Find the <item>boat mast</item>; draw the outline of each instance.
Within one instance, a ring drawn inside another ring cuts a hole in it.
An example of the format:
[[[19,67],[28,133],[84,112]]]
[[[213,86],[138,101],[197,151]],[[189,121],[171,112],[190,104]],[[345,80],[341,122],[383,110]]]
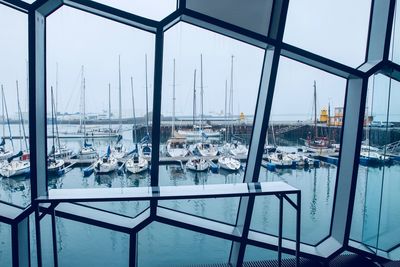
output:
[[[200,72],[200,84],[200,105],[201,109],[200,126],[200,130],[203,130],[202,123],[203,125],[203,115],[204,117],[203,108],[203,99],[204,95],[203,80],[203,68],[202,53],[200,59],[201,59]]]
[[[109,113],[108,111],[109,123],[109,142],[111,138],[111,86],[109,82],[108,91],[108,98],[109,100],[108,107]]]
[[[135,110],[134,97],[134,89],[133,82],[133,78],[131,75],[131,92],[132,102],[133,118],[133,130],[134,136],[133,136],[135,141],[136,151],[137,149],[137,137],[136,120]]]
[[[118,60],[119,68],[119,131],[123,130],[122,129],[122,95],[121,78],[121,69],[120,58],[120,54],[119,56],[119,62]]]
[[[3,128],[2,126],[3,130],[2,128],[3,132],[3,139],[5,136],[5,112],[4,103],[5,105],[4,99],[3,84],[1,84],[2,98],[2,124]]]
[[[146,130],[148,136],[149,134],[149,120],[148,103],[148,87],[147,70],[147,54],[145,54],[145,81],[146,97]]]
[[[18,126],[19,134],[20,151],[22,151],[22,134],[21,125],[19,122]],[[18,80],[16,80],[16,84],[17,98],[17,104],[18,116],[20,119],[19,110],[19,101],[18,96],[19,98],[18,87]]]
[[[174,137],[175,129],[175,101],[176,103],[175,89],[176,83],[175,78],[175,57],[173,60],[173,101],[172,118],[172,130],[171,137]]]
[[[331,139],[331,134],[330,123],[331,125],[330,118],[330,100],[328,103],[328,118],[327,122],[328,130],[328,143],[330,143]]]
[[[314,139],[316,139],[318,137],[317,120],[317,103],[316,86],[316,82],[314,79],[314,125],[315,135]]]
[[[83,126],[84,114],[83,116],[84,102],[83,90],[84,82],[84,67],[82,64],[81,69],[81,84],[80,101],[80,119],[79,123],[80,125],[79,130],[82,134],[83,130]]]
[[[55,93],[55,110],[57,110],[58,106],[58,62],[56,62],[56,78]]]
[[[84,139],[86,139],[86,116],[85,99],[86,90],[85,87],[85,78],[83,78],[83,131]]]
[[[53,95],[52,99],[54,107],[54,118],[56,130],[56,140],[58,147],[60,151],[61,154],[61,147],[59,135],[57,116],[57,112],[55,100],[54,96]]]
[[[24,124],[24,119],[23,119],[21,107],[19,98],[19,94],[18,81],[17,82],[17,97],[18,111],[20,119],[20,132],[21,130],[21,125],[22,127],[23,138],[24,140],[26,151],[28,151],[29,150],[26,135]],[[22,151],[22,148],[21,149]]]
[[[234,57],[235,56],[231,55],[231,70],[230,93],[230,119],[232,120],[231,127],[232,127],[231,132],[231,136],[230,141],[232,141],[232,137],[234,133],[233,116],[234,109],[233,104],[233,61]]]
[[[225,82],[225,109],[224,113],[225,127],[225,142],[227,142],[227,140],[228,132],[229,128],[225,126],[227,126],[227,79]]]
[[[55,135],[54,126],[55,122],[54,113],[54,103],[53,90],[53,86],[51,86],[51,97],[52,103],[51,107],[52,119],[52,151],[54,160],[56,159],[55,156]]]
[[[3,104],[3,108],[4,108],[7,120],[8,127],[10,136],[9,135],[12,146],[13,152],[14,150],[14,146],[11,130],[9,118],[8,113],[7,105],[5,99],[4,91],[3,89],[3,85],[1,86],[2,94],[2,101],[4,105]]]
[[[194,76],[193,93],[193,129],[195,129],[196,111],[196,68],[194,71]]]

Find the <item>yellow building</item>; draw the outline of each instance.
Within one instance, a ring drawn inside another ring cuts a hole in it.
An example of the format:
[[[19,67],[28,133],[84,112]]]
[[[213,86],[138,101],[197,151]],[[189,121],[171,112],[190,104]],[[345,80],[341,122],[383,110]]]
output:
[[[328,121],[328,112],[327,108],[324,107],[321,111],[320,116],[319,122],[320,121],[322,123],[327,123]]]

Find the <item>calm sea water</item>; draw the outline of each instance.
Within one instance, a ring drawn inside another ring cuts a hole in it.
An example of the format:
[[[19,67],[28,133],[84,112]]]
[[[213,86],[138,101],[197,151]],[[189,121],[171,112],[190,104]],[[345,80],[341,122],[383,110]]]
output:
[[[392,236],[399,236],[400,209],[398,205],[400,186],[398,176],[400,169],[399,164],[383,168],[372,168],[360,167],[351,237],[363,241],[372,246],[389,248],[399,242]],[[195,263],[222,263],[228,260],[231,242],[229,241],[154,222],[139,233],[139,266],[168,266]],[[124,234],[64,219],[57,218],[57,244],[60,266],[128,266],[129,236]],[[262,167],[259,181],[277,181],[282,180],[302,190],[302,241],[311,244],[317,243],[329,234],[337,169],[331,165],[325,165],[320,168],[307,170],[301,169],[290,169],[271,172]],[[50,180],[49,188],[82,188],[147,186],[149,182],[149,174],[135,175],[117,174],[83,177],[81,168],[75,168],[62,176]],[[173,200],[159,202],[159,205],[181,211],[231,224],[235,222],[240,198],[221,199]],[[217,173],[196,173],[179,171],[176,167],[163,165],[160,168],[160,185],[196,185],[228,183],[241,183],[244,172],[232,173],[221,171]],[[278,200],[274,197],[256,197],[251,226],[252,230],[276,234],[278,229]],[[0,179],[0,199],[20,205],[29,205],[30,193],[30,184],[28,178],[21,177],[10,179]],[[129,216],[135,216],[149,206],[148,202],[139,202],[85,203],[96,207]],[[10,230],[7,225],[0,224],[0,266],[11,266]],[[44,258],[47,266],[51,266],[51,234],[44,229],[50,229],[50,220],[47,216],[42,222],[42,237]],[[284,205],[284,235],[288,238],[294,238],[295,228],[295,214],[290,205]],[[276,253],[253,247],[246,249],[246,260],[257,260],[276,257]],[[100,153],[105,153],[107,141],[95,141],[94,145],[100,148]],[[80,140],[66,142],[70,147],[79,148]],[[129,131],[124,136],[124,142],[129,148]],[[35,249],[33,245],[32,257],[35,257]],[[35,240],[32,234],[32,245]]]

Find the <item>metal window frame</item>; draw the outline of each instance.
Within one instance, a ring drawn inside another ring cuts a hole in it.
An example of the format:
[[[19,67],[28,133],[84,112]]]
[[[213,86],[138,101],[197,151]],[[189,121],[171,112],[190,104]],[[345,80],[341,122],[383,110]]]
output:
[[[368,78],[376,73],[381,73],[400,82],[400,66],[389,60],[389,53],[396,0],[372,0],[365,62],[356,69],[283,42],[283,35],[289,0],[275,0],[268,38],[256,33],[199,13],[186,9],[186,0],[177,0],[177,10],[159,22],[92,1],[74,0],[38,0],[31,4],[18,0],[0,0],[0,4],[28,14],[29,94],[29,129],[31,153],[31,188],[32,204],[25,209],[21,209],[2,203],[16,213],[15,217],[9,217],[4,209],[0,209],[0,220],[12,225],[13,259],[13,266],[29,266],[29,244],[27,244],[29,229],[28,219],[30,214],[35,213],[36,217],[38,260],[41,267],[40,238],[40,219],[48,213],[52,216],[69,216],[58,206],[42,207],[36,199],[47,196],[46,155],[46,108],[45,79],[46,75],[45,18],[60,7],[65,5],[155,34],[155,45],[153,115],[153,127],[152,136],[154,147],[152,154],[153,164],[151,175],[151,186],[158,186],[159,148],[160,138],[159,134],[162,81],[163,33],[180,21],[186,22],[264,49],[265,53],[248,159],[244,182],[258,182],[260,155],[269,122],[270,108],[272,103],[279,57],[284,56],[310,66],[347,79],[343,129],[341,139],[342,148],[339,157],[331,222],[330,235],[315,246],[300,244],[300,255],[325,260],[329,260],[338,254],[346,250],[381,259],[390,259],[391,252],[400,249],[397,245],[389,251],[372,251],[362,244],[349,238],[356,186],[365,106],[365,97],[367,92]],[[250,222],[254,205],[254,196],[241,197],[235,227],[241,228],[242,240],[233,239],[229,262],[234,266],[239,266],[243,262],[246,245],[252,245],[277,250],[276,239],[272,236],[250,230]],[[167,209],[158,206],[157,200],[152,200],[149,208],[137,216],[141,218],[140,229],[154,221],[168,222],[161,214]],[[131,255],[130,266],[135,266],[137,262],[137,232],[130,232]],[[106,222],[85,215],[80,217],[69,217],[72,219],[107,228]],[[201,224],[208,225],[213,221],[197,217],[197,223],[190,226],[193,230],[201,232]],[[283,251],[291,254],[294,250],[293,241],[283,240]],[[167,220],[172,225],[183,227],[182,223],[175,220]],[[93,213],[93,209],[87,208],[88,214]],[[206,234],[214,235],[210,229]],[[195,221],[196,215],[189,219]]]

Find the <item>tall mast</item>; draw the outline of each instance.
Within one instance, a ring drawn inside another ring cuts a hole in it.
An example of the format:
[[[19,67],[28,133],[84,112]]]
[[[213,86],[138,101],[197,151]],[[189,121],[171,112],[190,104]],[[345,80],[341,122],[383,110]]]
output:
[[[5,136],[5,110],[4,103],[5,105],[4,98],[3,83],[2,85],[1,83],[2,99],[2,121],[3,139]]]
[[[57,110],[58,106],[58,62],[56,62],[56,77],[55,92],[55,110]]]
[[[5,99],[4,91],[3,88],[3,84],[1,87],[2,93],[2,97],[3,107],[5,111],[5,113],[7,120],[8,127],[9,131],[10,139],[12,146],[13,152],[14,150],[14,145],[12,135],[10,124],[8,113],[7,105]]]
[[[86,91],[85,86],[85,78],[83,78],[83,129],[84,137],[86,137],[86,116],[85,99],[85,95]]]
[[[52,151],[54,159],[55,161],[55,134],[54,127],[55,123],[54,110],[54,101],[53,90],[53,86],[51,86],[51,97],[52,103],[51,107],[52,119]]]
[[[133,118],[133,126],[134,140],[137,150],[137,138],[136,121],[135,109],[134,96],[134,91],[133,78],[131,75],[131,92],[132,102]]]
[[[19,98],[19,94],[18,81],[17,82],[17,98],[18,110],[20,121],[20,130],[22,126],[23,137],[25,145],[26,150],[28,151],[28,144],[27,140],[26,135],[24,124],[24,120],[23,119],[21,107]],[[22,151],[22,148],[21,149]]]
[[[175,104],[176,100],[175,93],[175,88],[176,84],[175,77],[175,59],[173,59],[173,101],[172,118],[172,130],[171,137],[173,137],[175,132]]]
[[[119,57],[119,130],[123,129],[122,128],[122,96],[121,79],[121,69],[120,58],[120,54]]]
[[[193,128],[195,127],[196,117],[196,68],[194,71],[194,76],[193,93]]]
[[[83,93],[84,81],[84,67],[82,64],[81,69],[81,92],[80,99],[80,126],[79,128],[80,132],[83,132],[83,128],[84,112],[84,97]]]
[[[328,141],[330,144],[331,139],[331,135],[330,126],[331,122],[330,121],[330,100],[328,103],[328,119],[327,123],[328,127]]]
[[[145,54],[145,81],[146,97],[146,126],[147,136],[149,133],[149,120],[148,103],[148,87],[147,70],[147,54]]]
[[[17,102],[18,116],[20,119],[20,112],[19,114],[20,109],[19,102],[19,96],[18,89],[19,91],[18,84],[18,80],[16,80],[16,84],[17,98]],[[19,131],[19,135],[20,139],[19,138],[20,148],[21,152],[22,150],[22,138],[21,123],[19,123],[18,126]]]
[[[233,116],[234,109],[233,104],[233,61],[234,57],[235,56],[231,55],[231,69],[230,86],[230,116],[232,121],[231,126],[231,140],[232,138],[233,133],[234,135]]]
[[[225,142],[227,142],[228,138],[227,139],[228,133],[228,127],[226,127],[227,125],[227,79],[225,82],[225,108],[224,112],[225,128]]]
[[[108,98],[109,100],[108,107],[109,113],[108,111],[109,123],[109,138],[111,138],[111,86],[109,82],[108,91]]]
[[[203,99],[204,95],[203,82],[203,68],[202,53],[200,59],[201,59],[200,72],[201,79],[200,82],[200,100],[201,113],[200,122],[200,128],[202,131],[203,117],[204,116],[203,109]]]
[[[318,136],[317,123],[317,103],[316,86],[316,82],[314,79],[314,124],[315,136],[315,140]]]

